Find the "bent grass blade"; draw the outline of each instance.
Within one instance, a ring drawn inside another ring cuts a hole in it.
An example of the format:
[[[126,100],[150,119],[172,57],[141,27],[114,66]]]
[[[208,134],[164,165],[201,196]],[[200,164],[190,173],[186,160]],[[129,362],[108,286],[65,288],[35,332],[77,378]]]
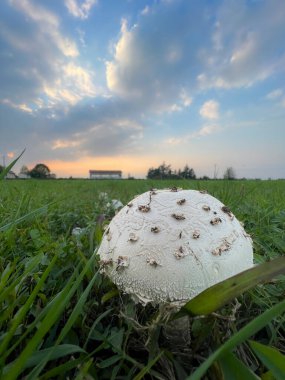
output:
[[[27,148],[25,148],[18,157],[9,164],[3,171],[0,175],[0,180],[4,179],[5,177],[9,172],[12,168],[14,166],[24,153],[26,149]]]
[[[227,279],[207,289],[191,300],[184,306],[182,308],[174,317],[176,319],[188,314],[193,315],[206,315],[212,313],[244,292],[252,288],[258,284],[268,281],[277,276],[285,273],[285,256],[266,262]]]

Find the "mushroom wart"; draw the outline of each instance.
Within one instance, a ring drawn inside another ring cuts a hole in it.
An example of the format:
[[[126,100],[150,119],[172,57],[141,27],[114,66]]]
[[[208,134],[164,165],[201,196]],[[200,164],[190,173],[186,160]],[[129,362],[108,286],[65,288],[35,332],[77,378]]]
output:
[[[228,209],[217,199],[206,193],[193,190],[168,189],[155,191],[150,197],[150,192],[143,193],[134,199],[113,218],[103,238],[98,251],[101,262],[109,262],[101,268],[119,288],[124,292],[132,295],[135,300],[144,303],[164,304],[172,303],[180,306],[207,288],[221,281],[253,266],[253,257],[252,240],[245,232],[241,224]],[[205,205],[208,211],[205,213]]]

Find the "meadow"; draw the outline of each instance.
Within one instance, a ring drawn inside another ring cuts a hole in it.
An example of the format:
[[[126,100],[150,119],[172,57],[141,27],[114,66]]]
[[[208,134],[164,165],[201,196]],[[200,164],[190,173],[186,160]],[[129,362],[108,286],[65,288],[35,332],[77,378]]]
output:
[[[143,306],[134,304],[127,295],[121,294],[113,284],[100,273],[96,248],[100,243],[104,228],[116,212],[99,195],[105,191],[110,199],[119,199],[124,205],[135,196],[152,188],[165,188],[177,186],[187,189],[206,190],[229,207],[253,239],[255,263],[260,264],[285,254],[285,180],[244,180],[178,181],[122,180],[118,181],[62,180],[1,180],[0,185],[0,378],[7,379],[137,379],[246,379],[285,379],[285,318],[284,313],[285,275],[256,286],[214,313],[204,316],[189,317],[191,342],[187,348],[179,349],[168,344],[163,335],[166,321],[157,321],[157,308],[151,305]],[[80,228],[80,234],[73,233],[75,226]],[[209,358],[208,367],[202,366]]]

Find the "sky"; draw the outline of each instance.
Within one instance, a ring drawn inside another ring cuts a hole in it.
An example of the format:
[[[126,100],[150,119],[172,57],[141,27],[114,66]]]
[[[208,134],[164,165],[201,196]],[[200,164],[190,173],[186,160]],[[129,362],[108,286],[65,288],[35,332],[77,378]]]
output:
[[[44,163],[59,177],[89,177],[89,170],[123,170],[123,176],[145,177],[149,168],[156,167],[165,162],[175,169],[183,168],[187,164],[195,170],[197,176],[222,177],[227,167],[233,167],[238,178],[285,178],[285,0],[30,0],[0,0],[0,159],[8,163],[26,149],[14,171],[18,172],[23,164],[32,169],[36,163]]]

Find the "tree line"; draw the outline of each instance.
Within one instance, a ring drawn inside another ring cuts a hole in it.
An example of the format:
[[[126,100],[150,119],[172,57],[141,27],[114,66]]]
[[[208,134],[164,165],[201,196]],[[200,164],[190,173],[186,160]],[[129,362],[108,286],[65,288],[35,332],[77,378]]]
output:
[[[44,164],[40,163],[38,164],[36,164],[30,171],[26,165],[23,165],[19,173],[21,175],[25,175],[28,177],[39,179],[50,179],[55,178],[55,174],[51,173],[51,172],[48,166]],[[4,166],[0,165],[0,173],[5,170]]]
[[[164,161],[159,167],[155,168],[151,168],[148,170],[147,177],[149,179],[196,179],[196,175],[194,169],[189,167],[186,163],[184,169],[174,170],[172,170],[171,165],[167,164]]]
[[[31,177],[31,178],[40,179],[48,179],[55,178],[55,174],[51,173],[51,172],[48,166],[42,163],[38,163],[40,164],[36,164],[30,171],[26,165],[23,165],[20,171],[21,174],[25,174]]]
[[[147,179],[188,179],[193,180],[197,179],[194,169],[188,166],[188,164],[185,165],[184,169],[172,170],[171,165],[164,162],[156,168],[149,168],[147,174]],[[231,180],[236,179],[235,171],[232,167],[228,167],[225,171],[223,175],[223,179]],[[198,179],[208,180],[211,178],[207,176],[203,176]]]

